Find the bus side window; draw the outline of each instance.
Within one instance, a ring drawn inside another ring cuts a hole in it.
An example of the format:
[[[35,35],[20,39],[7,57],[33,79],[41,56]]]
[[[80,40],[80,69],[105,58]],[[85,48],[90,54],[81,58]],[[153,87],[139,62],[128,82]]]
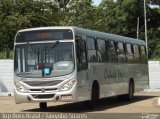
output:
[[[88,68],[87,57],[86,46],[86,42],[80,37],[76,37],[76,45],[77,59],[78,71],[87,69]]]
[[[125,56],[124,47],[122,42],[118,42],[117,49],[118,58],[118,62],[123,63],[126,61]]]
[[[116,50],[116,48],[113,41],[107,41],[106,43],[108,51],[108,55],[110,63],[111,62],[117,62],[118,60]]]
[[[127,61],[128,63],[132,63],[133,61],[133,52],[131,44],[126,44],[126,55]]]
[[[140,46],[141,56],[141,61],[142,63],[146,63],[147,61],[147,57],[146,53],[145,46]]]
[[[139,50],[138,45],[133,45],[134,51],[134,61],[135,63],[139,63],[140,61],[140,54]]]
[[[88,55],[88,61],[91,62],[97,62],[97,54],[96,50],[95,39],[91,37],[87,37],[87,41]]]
[[[97,49],[98,61],[101,62],[107,62],[108,60],[108,58],[106,48],[105,40],[101,39],[97,39]]]

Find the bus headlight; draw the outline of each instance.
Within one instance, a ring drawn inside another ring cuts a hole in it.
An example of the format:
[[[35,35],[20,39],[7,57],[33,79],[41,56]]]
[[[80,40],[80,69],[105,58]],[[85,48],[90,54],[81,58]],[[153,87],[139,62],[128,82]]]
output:
[[[76,81],[77,80],[72,80],[68,82],[59,90],[62,91],[68,91],[69,90],[75,85]]]
[[[17,91],[24,93],[28,92],[27,91],[23,86],[18,83],[19,82],[14,81],[15,86]]]

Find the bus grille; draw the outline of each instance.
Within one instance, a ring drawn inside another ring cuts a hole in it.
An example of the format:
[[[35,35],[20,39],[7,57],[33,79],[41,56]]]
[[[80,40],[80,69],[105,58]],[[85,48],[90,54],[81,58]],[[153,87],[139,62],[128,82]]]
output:
[[[42,89],[28,89],[32,92],[42,92]],[[45,89],[45,93],[47,91],[54,91],[59,89],[57,88],[48,88],[50,89]]]
[[[58,84],[62,82],[62,80],[58,80],[54,81],[24,81],[24,83],[30,86],[53,86]]]
[[[34,94],[33,96],[32,94],[33,98],[38,99],[44,99],[53,98],[54,96],[54,94],[50,94],[38,95]]]

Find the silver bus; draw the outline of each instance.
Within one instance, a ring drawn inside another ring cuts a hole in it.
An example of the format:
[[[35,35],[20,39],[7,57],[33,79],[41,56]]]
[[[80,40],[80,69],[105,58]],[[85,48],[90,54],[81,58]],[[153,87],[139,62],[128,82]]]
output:
[[[101,98],[109,97],[113,96],[117,96],[124,99],[130,100],[133,98],[134,92],[142,91],[149,86],[148,76],[147,53],[145,48],[145,42],[141,40],[126,37],[112,34],[106,33],[85,29],[74,27],[42,27],[36,28],[26,29],[18,31],[15,38],[14,49],[14,83],[15,87],[14,91],[15,95],[15,101],[17,104],[21,103],[25,103],[38,102],[41,109],[45,109],[47,106],[47,102],[57,102],[55,101],[64,102],[76,102],[85,101],[89,107],[94,107]]]

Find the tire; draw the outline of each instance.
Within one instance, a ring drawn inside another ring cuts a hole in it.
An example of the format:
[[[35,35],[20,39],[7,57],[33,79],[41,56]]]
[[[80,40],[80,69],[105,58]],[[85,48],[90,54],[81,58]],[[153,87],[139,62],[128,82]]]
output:
[[[126,94],[126,98],[129,102],[130,101],[133,99],[134,95],[134,86],[133,82],[130,82],[129,86],[129,90],[127,96]]]
[[[87,101],[86,100],[86,105],[88,109],[92,109],[95,108],[99,99],[99,89],[97,85],[93,85],[92,90],[91,96],[91,100]]]
[[[41,102],[40,101],[39,106],[41,110],[45,110],[47,107],[47,102]]]
[[[123,101],[121,100],[127,101],[131,101],[133,99],[134,95],[134,86],[133,82],[131,82],[129,83],[128,94],[123,95],[119,95],[118,98],[118,100]]]

